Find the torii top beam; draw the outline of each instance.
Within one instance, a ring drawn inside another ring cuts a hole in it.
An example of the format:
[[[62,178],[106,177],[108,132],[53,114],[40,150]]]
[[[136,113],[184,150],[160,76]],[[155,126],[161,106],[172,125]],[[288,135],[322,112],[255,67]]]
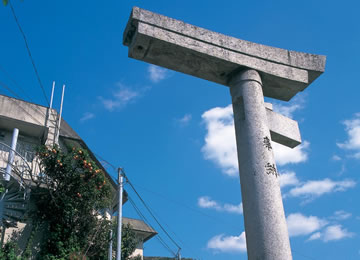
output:
[[[262,79],[264,96],[286,101],[290,100],[293,96],[302,91],[322,73],[324,73],[326,57],[324,56],[286,50],[259,44],[239,39],[214,32],[161,15],[136,7],[134,7],[124,33],[123,44],[129,47],[129,56],[133,58],[164,67],[228,86],[231,75],[244,68],[256,69],[260,74]]]

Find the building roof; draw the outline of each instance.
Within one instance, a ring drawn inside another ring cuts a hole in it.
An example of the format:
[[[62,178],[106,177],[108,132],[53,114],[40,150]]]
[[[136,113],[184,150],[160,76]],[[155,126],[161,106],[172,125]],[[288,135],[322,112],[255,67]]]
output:
[[[40,139],[47,135],[48,130],[46,126],[47,117],[49,113],[49,108],[44,106],[29,102],[19,99],[3,95],[0,95],[0,127],[9,130],[17,128],[21,129],[21,132],[28,135],[35,136]],[[59,135],[67,145],[81,147],[87,150],[92,158],[103,171],[116,191],[117,185],[110,175],[102,165],[87,145],[75,131],[71,127],[62,117]],[[54,108],[52,112],[57,113],[57,112]],[[123,196],[125,201],[127,196]],[[127,195],[125,191],[125,195]]]
[[[151,226],[147,225],[144,221],[136,219],[122,217],[122,223],[125,225],[129,224],[130,225],[132,230],[138,233],[139,233],[143,234],[144,238],[144,242],[148,240],[157,234],[157,233]]]

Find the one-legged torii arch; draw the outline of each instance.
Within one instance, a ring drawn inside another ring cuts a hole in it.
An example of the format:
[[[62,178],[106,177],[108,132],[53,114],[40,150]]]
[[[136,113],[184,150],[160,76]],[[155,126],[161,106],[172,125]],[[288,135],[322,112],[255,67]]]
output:
[[[276,48],[238,39],[214,32],[139,8],[134,6],[124,33],[123,44],[129,47],[129,57],[218,83],[229,87],[232,98],[240,176],[248,258],[252,260],[287,260],[292,259],[289,239],[276,166],[270,140],[274,141],[292,148],[301,143],[300,133],[297,122],[283,116],[272,111],[271,107],[264,103],[264,96],[287,101],[311,84],[324,70],[326,57]]]

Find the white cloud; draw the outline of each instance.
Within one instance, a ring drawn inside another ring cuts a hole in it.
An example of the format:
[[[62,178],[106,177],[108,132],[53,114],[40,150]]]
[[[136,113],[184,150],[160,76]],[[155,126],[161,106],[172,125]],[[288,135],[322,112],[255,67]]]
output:
[[[220,166],[224,173],[230,176],[238,176],[238,167],[236,146],[234,124],[233,119],[232,106],[228,105],[227,107],[217,107],[209,110],[202,114],[202,118],[206,124],[207,132],[205,139],[205,144],[202,149],[202,153],[203,152],[206,159],[214,161],[218,166]]]
[[[295,172],[281,172],[280,175],[279,179],[280,187],[282,188],[288,186],[295,186],[299,184],[300,183],[297,177]]]
[[[291,214],[286,218],[288,227],[289,236],[296,236],[307,235],[312,233],[320,229],[326,225],[327,221],[323,219],[321,219],[315,216],[308,216],[310,217],[305,216],[300,213],[295,213]]]
[[[133,101],[140,96],[140,92],[138,91],[133,90],[130,88],[118,83],[118,89],[114,92],[113,93],[111,98],[105,98],[101,96],[97,98],[99,98],[99,99],[107,110],[112,111],[117,108],[121,108],[125,106],[129,103]]]
[[[294,112],[297,110],[301,109],[303,107],[299,104],[287,105],[283,105],[276,103],[274,103],[273,106],[274,113],[275,112],[279,113],[287,117],[292,118]]]
[[[317,233],[312,234],[308,240],[310,241],[313,240],[320,239],[321,237],[321,233],[319,232],[315,232]]]
[[[340,225],[332,225],[327,227],[326,227],[324,231],[313,234],[309,239],[309,240],[313,240],[320,239],[325,242],[341,240],[341,239],[353,237],[355,234],[346,230]]]
[[[334,215],[330,218],[332,219],[340,221],[343,220],[350,218],[352,215],[351,213],[341,210],[334,212]]]
[[[238,236],[226,236],[222,234],[215,236],[208,241],[207,246],[210,249],[214,249],[212,250],[223,252],[246,252],[246,243],[245,232],[243,232]]]
[[[360,159],[360,152],[356,153],[353,155],[353,158],[358,159]]]
[[[345,191],[346,190],[355,186],[356,185],[355,181],[351,180],[335,181],[327,178],[322,180],[308,181],[304,183],[297,187],[291,189],[288,193],[289,196],[297,197],[301,196],[306,197],[317,197],[328,193]]]
[[[333,155],[332,158],[333,161],[340,161],[343,159],[341,157],[337,155]]]
[[[243,207],[242,203],[241,203],[237,205],[229,204],[224,204],[223,206],[223,210],[227,212],[239,214],[243,214]]]
[[[287,164],[294,164],[307,161],[308,156],[307,155],[307,151],[309,147],[310,143],[308,141],[304,141],[302,144],[292,149],[283,145],[273,142],[272,141],[272,145],[274,150],[274,156],[277,163],[277,164],[281,166]]]
[[[291,100],[291,101],[286,103],[286,105],[282,105],[285,103],[276,102],[272,104],[273,106],[273,111],[274,111],[283,115],[287,117],[292,118],[293,117],[293,113],[300,109],[304,108],[305,99],[304,95],[297,95],[296,97]]]
[[[190,114],[185,114],[182,118],[178,119],[176,119],[176,122],[182,126],[186,126],[191,120],[192,119],[192,115]]]
[[[230,176],[238,176],[238,167],[236,143],[232,106],[228,105],[227,107],[215,107],[203,113],[202,118],[206,126],[207,132],[205,139],[205,144],[202,149],[205,159],[212,161],[221,168],[224,173]],[[307,150],[309,146],[309,142],[305,141],[303,144],[293,149],[284,146],[279,144],[273,143],[275,159],[279,165],[283,165],[293,163],[293,164],[303,162],[307,160]]]
[[[155,83],[159,82],[167,77],[167,70],[163,68],[153,65],[149,65],[148,69],[150,80]]]
[[[202,208],[205,208],[214,209],[218,211],[232,213],[238,214],[242,214],[243,212],[243,210],[242,203],[241,203],[237,205],[229,204],[227,203],[223,204],[211,199],[211,198],[207,196],[203,196],[199,198],[198,199],[198,206]]]
[[[345,131],[347,132],[348,138],[345,142],[341,143],[337,143],[338,147],[348,150],[355,150],[355,152],[352,157],[357,158],[355,159],[360,159],[360,113],[357,113],[353,119],[349,120],[345,120],[343,123],[345,126]]]
[[[81,118],[80,117],[80,122],[84,122],[91,119],[95,117],[95,114],[89,112],[85,112]]]
[[[219,208],[219,206],[217,202],[213,200],[211,200],[211,198],[207,196],[203,196],[198,199],[198,206],[202,208],[215,208],[215,209]]]

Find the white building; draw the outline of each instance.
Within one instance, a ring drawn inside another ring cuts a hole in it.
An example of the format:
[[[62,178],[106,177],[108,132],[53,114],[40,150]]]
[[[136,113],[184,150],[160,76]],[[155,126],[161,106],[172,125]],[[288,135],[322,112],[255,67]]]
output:
[[[9,192],[0,199],[0,222],[2,226],[2,237],[1,241],[5,241],[14,229],[27,229],[31,230],[31,221],[24,219],[24,214],[31,203],[26,187],[33,184],[32,179],[36,181],[41,175],[35,153],[35,148],[45,144],[51,146],[57,144],[62,148],[69,147],[80,147],[87,150],[92,158],[103,171],[115,192],[117,185],[78,134],[62,118],[59,125],[59,116],[56,110],[10,97],[0,95],[0,179],[3,183],[7,171],[11,176],[9,183]],[[143,255],[143,243],[153,236],[157,234],[154,230],[143,222],[138,220],[124,218],[124,223],[129,223],[133,228],[139,240],[138,246],[134,255]],[[19,243],[21,247],[25,245],[27,240],[26,236],[20,238]],[[42,233],[36,234],[35,240],[41,241]],[[16,140],[16,149],[12,149],[12,144]],[[125,191],[123,203],[127,200],[127,195]],[[13,163],[8,163],[10,159]],[[31,232],[23,232],[26,234]]]

